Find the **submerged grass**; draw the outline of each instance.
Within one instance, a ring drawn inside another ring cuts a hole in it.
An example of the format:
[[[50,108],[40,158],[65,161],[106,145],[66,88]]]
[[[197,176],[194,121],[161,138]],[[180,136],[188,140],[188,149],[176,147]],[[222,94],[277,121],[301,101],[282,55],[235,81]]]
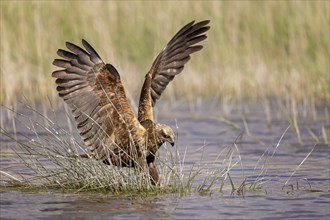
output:
[[[52,98],[56,96],[55,86],[50,76],[53,69],[51,64],[56,55],[56,50],[64,46],[64,42],[69,41],[79,44],[81,38],[88,39],[106,62],[110,62],[118,68],[128,92],[135,94],[141,87],[144,74],[148,71],[154,58],[178,29],[183,25],[192,20],[211,19],[211,26],[207,41],[203,42],[204,49],[193,57],[193,61],[188,64],[182,76],[178,76],[168,88],[165,96],[174,99],[182,97],[192,101],[209,96],[229,100],[247,98],[263,99],[269,97],[278,97],[306,103],[313,106],[319,103],[329,105],[329,25],[330,7],[327,1],[268,1],[264,2],[192,1],[167,2],[161,1],[154,2],[132,1],[98,1],[94,2],[80,1],[52,2],[42,1],[1,1],[0,26],[1,30],[0,63],[1,84],[0,89],[0,102],[9,105],[16,102],[24,94],[32,100],[42,100],[48,96]]]

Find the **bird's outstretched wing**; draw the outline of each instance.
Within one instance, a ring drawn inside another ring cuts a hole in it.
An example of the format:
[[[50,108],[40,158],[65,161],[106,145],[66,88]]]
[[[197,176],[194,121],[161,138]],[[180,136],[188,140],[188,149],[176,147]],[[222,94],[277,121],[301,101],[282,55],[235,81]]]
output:
[[[184,66],[190,59],[190,54],[191,54],[200,50],[204,47],[196,44],[206,39],[208,37],[204,34],[211,27],[207,26],[210,20],[207,20],[196,23],[193,21],[184,26],[168,43],[154,61],[150,70],[146,75],[140,97],[138,116],[139,121],[142,122],[147,119],[152,120],[152,108],[160,97],[162,93],[165,89],[169,82],[173,80],[173,78],[183,70]]]
[[[110,64],[105,64],[97,53],[86,40],[81,40],[85,50],[67,41],[66,46],[71,52],[65,50],[59,49],[56,54],[65,59],[55,59],[53,64],[64,69],[52,72],[52,76],[56,78],[57,90],[60,96],[69,106],[77,123],[78,131],[82,137],[86,145],[90,147],[96,158],[102,160],[108,159],[113,154],[122,157],[123,151],[127,151],[131,150],[121,148],[132,146],[133,142],[137,142],[142,141],[145,130],[138,121],[130,107],[119,75],[116,69]]]

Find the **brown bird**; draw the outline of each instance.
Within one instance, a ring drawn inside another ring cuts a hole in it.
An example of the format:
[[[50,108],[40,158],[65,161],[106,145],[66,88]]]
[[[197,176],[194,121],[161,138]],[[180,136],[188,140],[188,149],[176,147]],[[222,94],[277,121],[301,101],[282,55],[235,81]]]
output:
[[[93,157],[109,165],[135,167],[143,171],[148,168],[153,184],[159,184],[159,177],[155,162],[155,154],[163,143],[168,142],[173,146],[175,139],[175,135],[172,129],[164,124],[158,124],[153,121],[153,107],[170,81],[183,70],[184,66],[190,59],[190,54],[202,50],[202,46],[196,44],[206,39],[205,33],[210,27],[206,25],[210,22],[207,20],[196,23],[192,21],[179,30],[155,59],[150,70],[146,75],[140,96],[137,118],[133,112],[130,106],[118,72],[112,64],[105,64],[97,53],[87,41],[81,40],[85,50],[67,41],[66,46],[71,52],[59,49],[56,54],[65,59],[55,59],[53,65],[64,68],[53,72],[52,76],[56,78],[57,90],[60,96],[69,106],[76,121],[78,131],[86,145],[90,147]]]

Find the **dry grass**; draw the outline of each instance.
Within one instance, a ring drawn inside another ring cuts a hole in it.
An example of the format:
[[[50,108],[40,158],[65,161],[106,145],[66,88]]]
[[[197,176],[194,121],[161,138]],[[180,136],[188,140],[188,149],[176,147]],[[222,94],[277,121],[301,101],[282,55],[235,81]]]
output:
[[[239,2],[215,1],[145,2],[135,1],[131,2],[103,1],[92,2],[84,1],[80,2],[1,1],[1,69],[1,89],[0,102],[8,105],[17,101],[24,95],[31,100],[44,101],[47,96],[52,99],[56,97],[53,80],[49,75],[54,69],[51,64],[56,55],[56,50],[64,46],[65,40],[79,44],[82,38],[88,40],[99,52],[104,61],[110,62],[118,68],[128,92],[132,94],[138,93],[144,77],[156,55],[181,26],[192,20],[211,19],[211,29],[208,34],[209,38],[204,43],[204,50],[195,55],[182,75],[177,78],[164,94],[168,98],[182,97],[191,100],[207,97],[220,98],[231,100],[246,98],[263,98],[275,97],[313,104],[329,105],[329,23],[330,7],[327,1],[293,1]]]

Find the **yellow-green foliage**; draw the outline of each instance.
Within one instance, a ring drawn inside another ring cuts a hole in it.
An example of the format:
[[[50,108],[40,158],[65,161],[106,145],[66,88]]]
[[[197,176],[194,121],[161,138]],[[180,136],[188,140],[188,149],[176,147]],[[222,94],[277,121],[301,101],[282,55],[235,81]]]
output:
[[[167,90],[165,96],[178,95],[189,98],[196,98],[196,96],[211,96],[233,98],[257,98],[274,97],[293,98],[297,101],[310,100],[321,102],[329,106],[329,1],[254,1],[250,2],[240,1],[167,1],[144,2],[136,1],[89,1],[1,1],[1,91],[0,102],[5,103],[14,102],[24,95],[31,99],[43,99],[47,96],[55,97],[55,86],[50,74],[55,69],[51,64],[56,55],[56,49],[64,47],[65,40],[80,44],[82,38],[88,40],[97,50],[105,62],[110,62],[117,67],[129,92],[136,91],[141,87],[143,76],[149,69],[155,57],[180,27],[192,20],[211,19],[211,27],[207,41],[203,42],[204,50],[193,56],[193,61],[188,64],[183,74],[178,77]]]

